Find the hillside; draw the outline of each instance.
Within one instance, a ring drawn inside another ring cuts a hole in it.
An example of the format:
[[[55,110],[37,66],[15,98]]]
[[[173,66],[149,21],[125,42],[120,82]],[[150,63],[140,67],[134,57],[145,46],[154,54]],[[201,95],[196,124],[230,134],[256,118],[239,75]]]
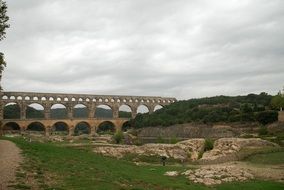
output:
[[[273,122],[277,119],[278,113],[270,107],[270,103],[273,96],[269,95],[266,93],[262,93],[258,95],[254,94],[250,94],[246,96],[236,96],[232,97],[228,96],[222,96],[210,97],[180,101],[164,107],[163,109],[158,110],[152,114],[138,114],[136,118],[131,121],[131,125],[136,128],[148,127],[152,126],[168,126],[176,124],[180,124],[193,122],[206,123],[229,122],[258,122],[265,125],[265,124]]]

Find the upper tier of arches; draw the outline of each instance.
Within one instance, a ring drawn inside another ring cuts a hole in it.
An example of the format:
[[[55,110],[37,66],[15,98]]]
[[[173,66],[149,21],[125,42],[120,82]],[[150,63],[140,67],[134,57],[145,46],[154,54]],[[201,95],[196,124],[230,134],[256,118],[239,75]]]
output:
[[[161,97],[141,96],[120,96],[112,95],[114,96],[108,95],[99,95],[77,94],[66,94],[46,93],[42,93],[22,92],[1,92],[1,99],[4,100],[19,100],[32,101],[65,102],[77,102],[86,103],[91,102],[118,103],[122,104],[137,103],[149,103],[168,104],[173,103],[177,100],[174,98]]]

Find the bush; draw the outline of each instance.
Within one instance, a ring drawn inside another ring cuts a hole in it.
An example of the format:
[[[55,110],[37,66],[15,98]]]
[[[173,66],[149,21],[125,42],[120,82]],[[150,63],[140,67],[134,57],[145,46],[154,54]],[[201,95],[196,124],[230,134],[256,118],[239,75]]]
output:
[[[268,132],[267,128],[263,126],[262,128],[261,126],[258,132],[258,133],[260,136],[264,136],[268,134]]]
[[[112,137],[116,144],[122,143],[120,142],[124,139],[123,132],[121,131],[116,132],[113,136],[114,137]]]
[[[214,143],[215,142],[211,139],[205,139],[204,151],[208,151],[213,149]]]
[[[274,111],[263,111],[258,113],[257,113],[255,117],[256,118],[256,122],[257,121],[263,125],[265,125],[271,123],[272,123],[278,120],[278,112]]]
[[[179,141],[178,140],[176,136],[174,136],[170,138],[169,141],[170,144],[175,144]]]
[[[158,136],[157,139],[157,143],[165,143],[165,141],[163,137],[162,136]]]

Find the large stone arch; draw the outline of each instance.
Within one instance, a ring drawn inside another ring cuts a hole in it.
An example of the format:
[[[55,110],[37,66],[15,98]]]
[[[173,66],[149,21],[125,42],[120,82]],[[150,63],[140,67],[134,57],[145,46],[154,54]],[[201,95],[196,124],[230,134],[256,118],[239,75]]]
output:
[[[55,104],[54,102],[50,108],[50,118],[55,119],[64,119],[68,118],[68,114],[67,105],[61,102],[56,102]]]
[[[113,118],[113,116],[114,110],[112,106],[108,104],[98,104],[97,106],[96,104],[95,111],[95,118]]]
[[[132,116],[132,109],[130,105],[126,104],[121,104],[118,109],[119,112],[118,117],[121,118],[131,118]]]
[[[31,119],[38,118],[44,118],[44,109],[45,109],[43,105],[39,103],[31,103],[27,105],[26,110],[26,118],[33,118]]]
[[[5,104],[3,108],[3,118],[6,119],[20,119],[21,117],[21,110],[22,112],[20,105],[16,102],[9,102]]]
[[[90,123],[89,123],[86,121],[79,121],[81,122],[77,122],[74,127],[74,135],[89,134],[91,134],[91,127]]]
[[[89,116],[89,112],[88,105],[87,105],[84,103],[80,102],[76,104],[73,107],[73,117],[76,118],[88,118]]]
[[[155,112],[163,108],[164,108],[164,106],[159,104],[157,104],[154,106],[154,110],[153,111]]]
[[[99,134],[103,134],[105,133],[112,134],[116,131],[116,127],[114,123],[110,121],[102,121],[97,127],[96,133],[97,132]]]
[[[65,135],[69,134],[69,127],[67,123],[63,121],[58,121],[54,123],[51,127],[52,134],[61,135]]]
[[[131,128],[131,124],[130,121],[126,121],[122,124],[121,129],[122,131],[126,131],[130,129]]]
[[[137,115],[138,113],[142,114],[146,113],[150,113],[150,109],[148,105],[144,104],[139,104],[141,105],[137,106]]]
[[[3,129],[4,134],[11,133],[18,133],[22,130],[21,129],[20,125],[16,122],[9,122],[5,123],[2,127],[2,131]]]
[[[26,127],[26,131],[34,132],[38,132],[45,133],[46,129],[46,127],[42,122],[36,121],[32,121],[34,122],[30,122]]]

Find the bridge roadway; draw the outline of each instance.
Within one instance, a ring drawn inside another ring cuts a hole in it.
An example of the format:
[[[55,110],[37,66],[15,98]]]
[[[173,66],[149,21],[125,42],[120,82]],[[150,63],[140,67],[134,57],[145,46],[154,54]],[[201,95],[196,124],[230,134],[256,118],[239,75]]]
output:
[[[105,122],[109,122],[113,124],[116,130],[120,130],[125,122],[129,121],[129,118],[119,118],[119,111],[122,106],[126,106],[130,109],[132,118],[135,118],[139,107],[143,105],[147,108],[150,114],[154,112],[157,106],[161,106],[163,107],[172,103],[176,102],[176,98],[148,96],[131,96],[109,95],[74,94],[52,93],[22,92],[4,92],[0,92],[0,108],[1,131],[11,123],[15,123],[19,126],[21,131],[25,131],[33,123],[39,123],[44,126],[45,132],[48,135],[56,123],[61,122],[65,123],[68,127],[69,134],[72,135],[76,126],[80,123],[84,123],[89,126],[91,135],[95,133],[100,125]],[[44,118],[27,118],[27,108],[32,104],[36,104],[43,107]],[[20,117],[16,119],[10,119],[4,118],[5,106],[10,105],[11,104],[16,104],[20,111]],[[51,118],[51,111],[52,107],[58,104],[66,108],[67,118],[61,119]],[[95,118],[96,109],[101,106],[105,106],[112,110],[112,118]],[[88,116],[85,118],[74,118],[74,109],[79,105],[84,106],[87,111]]]

